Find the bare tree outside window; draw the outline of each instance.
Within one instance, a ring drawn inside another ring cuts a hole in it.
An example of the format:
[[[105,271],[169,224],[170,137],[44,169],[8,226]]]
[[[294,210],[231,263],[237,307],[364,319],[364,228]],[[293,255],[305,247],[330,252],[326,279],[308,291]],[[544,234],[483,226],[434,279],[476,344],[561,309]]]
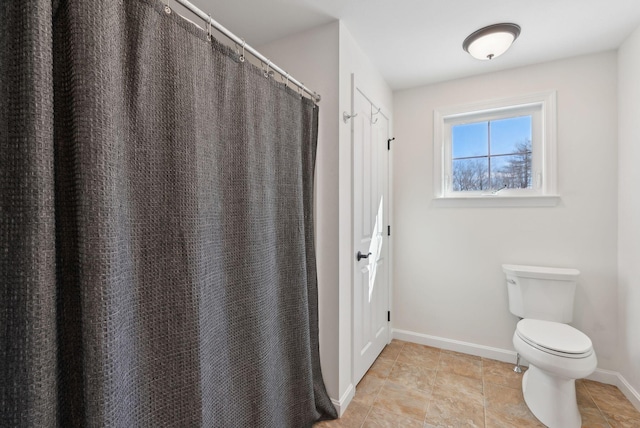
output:
[[[532,188],[531,157],[531,140],[526,140],[516,144],[517,153],[508,156],[506,164],[499,171],[495,181],[497,188]]]
[[[486,159],[465,159],[461,160],[454,160],[452,180],[453,187],[455,191],[467,191],[484,190],[489,189],[489,179]]]

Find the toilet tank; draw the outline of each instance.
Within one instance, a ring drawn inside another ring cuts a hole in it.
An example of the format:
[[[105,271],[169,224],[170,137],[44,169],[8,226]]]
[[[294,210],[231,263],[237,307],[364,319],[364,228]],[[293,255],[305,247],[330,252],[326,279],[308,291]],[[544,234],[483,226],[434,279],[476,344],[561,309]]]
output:
[[[502,268],[506,276],[508,291],[510,312],[521,318],[528,318],[566,323],[572,322],[573,316],[574,299],[577,280],[580,272],[575,269],[514,265],[504,264]]]

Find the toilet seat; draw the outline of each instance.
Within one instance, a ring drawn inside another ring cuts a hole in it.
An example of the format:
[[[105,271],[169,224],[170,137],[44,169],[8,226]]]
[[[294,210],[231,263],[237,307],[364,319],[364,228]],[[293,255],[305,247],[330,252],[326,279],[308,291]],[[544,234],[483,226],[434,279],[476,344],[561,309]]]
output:
[[[584,333],[566,324],[548,321],[531,319],[524,319],[517,323],[516,335],[529,345],[543,352],[565,358],[579,359],[589,357],[593,352],[592,342]]]

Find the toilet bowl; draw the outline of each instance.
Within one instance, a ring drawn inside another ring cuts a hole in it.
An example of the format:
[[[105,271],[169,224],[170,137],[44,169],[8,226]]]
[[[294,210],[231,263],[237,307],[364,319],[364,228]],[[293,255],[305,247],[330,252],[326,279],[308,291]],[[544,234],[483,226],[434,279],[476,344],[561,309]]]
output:
[[[521,356],[529,362],[529,369],[524,375],[522,386],[525,402],[535,416],[543,423],[551,428],[580,428],[581,418],[577,405],[575,386],[575,380],[589,376],[597,368],[597,359],[589,338],[577,329],[565,324],[541,320],[523,319],[518,323],[513,338],[514,347]]]
[[[567,324],[573,317],[573,304],[576,282],[579,272],[574,269],[551,268],[531,266],[503,265],[507,280],[510,311],[521,319],[517,324],[513,337],[513,344],[520,356],[529,362],[529,368],[523,376],[522,387],[525,402],[533,414],[543,423],[550,428],[581,428],[581,418],[577,404],[575,385],[575,380],[589,376],[597,368],[597,359],[590,338],[577,329]]]

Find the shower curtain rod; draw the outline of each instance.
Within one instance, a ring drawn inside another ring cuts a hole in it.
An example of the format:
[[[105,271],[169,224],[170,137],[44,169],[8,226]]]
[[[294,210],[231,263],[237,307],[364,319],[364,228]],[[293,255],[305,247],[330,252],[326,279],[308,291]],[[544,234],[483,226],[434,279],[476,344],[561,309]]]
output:
[[[321,96],[308,88],[302,83],[290,76],[286,71],[274,64],[267,58],[240,38],[212,18],[207,14],[187,0],[175,0],[180,4],[186,8],[219,31],[234,42],[250,53],[262,62],[267,64],[267,67],[275,71],[292,83],[296,85],[302,90],[311,96],[312,100],[317,103],[321,101]],[[167,0],[166,6],[169,7],[169,0]]]

